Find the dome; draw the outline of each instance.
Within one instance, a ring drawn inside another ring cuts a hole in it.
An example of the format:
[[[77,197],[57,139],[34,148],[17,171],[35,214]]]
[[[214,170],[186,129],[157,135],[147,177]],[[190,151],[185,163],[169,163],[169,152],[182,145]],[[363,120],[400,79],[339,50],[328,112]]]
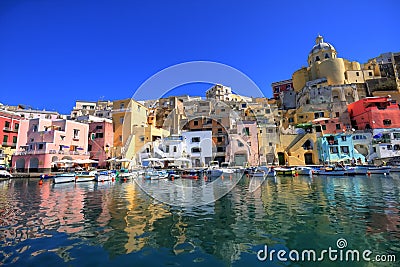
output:
[[[329,43],[323,41],[323,37],[319,35],[318,35],[316,39],[316,46],[315,44],[310,52],[310,54],[312,54],[316,53],[320,51],[327,50],[332,50],[336,51],[334,47]]]

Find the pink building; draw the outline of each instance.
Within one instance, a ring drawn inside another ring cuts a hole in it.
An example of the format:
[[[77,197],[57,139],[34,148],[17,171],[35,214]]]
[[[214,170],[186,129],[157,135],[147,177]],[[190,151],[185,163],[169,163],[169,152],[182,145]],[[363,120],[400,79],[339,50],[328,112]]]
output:
[[[114,136],[113,131],[113,124],[111,120],[105,120],[97,122],[89,122],[89,133],[88,150],[90,154],[90,158],[99,162],[98,165],[100,167],[107,167],[107,159],[111,157],[111,148],[113,145],[113,140]]]
[[[41,172],[51,171],[52,163],[64,159],[73,160],[90,158],[87,150],[88,146],[88,141],[89,125],[73,121],[65,120],[39,119],[23,120],[21,121],[18,135],[17,150],[13,156],[12,163],[13,168],[18,171]]]
[[[259,165],[259,159],[258,136],[258,132],[257,125],[256,121],[243,121],[237,125],[237,134],[229,134],[229,144],[226,149],[227,157],[232,165],[241,166],[245,164],[252,166],[256,166]]]

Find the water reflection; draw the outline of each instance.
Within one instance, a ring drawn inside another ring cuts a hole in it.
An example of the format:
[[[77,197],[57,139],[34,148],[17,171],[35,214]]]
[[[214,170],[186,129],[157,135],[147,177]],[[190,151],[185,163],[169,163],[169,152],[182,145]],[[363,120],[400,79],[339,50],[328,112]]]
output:
[[[377,253],[400,253],[399,177],[350,177],[342,178],[320,177],[298,177],[268,178],[259,189],[253,192],[249,191],[249,178],[243,177],[230,193],[216,202],[197,207],[171,207],[155,200],[142,191],[135,182],[117,182],[66,184],[52,184],[49,180],[40,186],[35,179],[17,179],[0,183],[0,264],[32,265],[44,263],[48,264],[91,265],[123,265],[133,261],[156,265],[165,265],[176,261],[183,265],[189,265],[195,263],[205,265],[219,264],[249,265],[264,264],[258,262],[255,253],[263,245],[300,250],[310,248],[322,250],[334,245],[338,237],[345,237],[351,249],[370,249]],[[169,187],[151,182],[160,194],[168,194]]]

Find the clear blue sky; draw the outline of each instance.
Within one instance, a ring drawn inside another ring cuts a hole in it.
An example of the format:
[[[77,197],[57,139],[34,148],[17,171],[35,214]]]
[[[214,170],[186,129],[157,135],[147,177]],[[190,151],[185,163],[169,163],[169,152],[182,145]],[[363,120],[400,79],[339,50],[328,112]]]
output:
[[[387,1],[284,1],[177,1],[59,0],[0,0],[0,102],[11,105],[24,104],[37,108],[69,113],[76,100],[120,99],[131,97],[142,83],[160,70],[178,63],[196,60],[213,61],[229,65],[243,72],[258,85],[267,97],[271,96],[270,83],[290,78],[293,72],[307,63],[307,57],[318,33],[337,48],[339,57],[363,62],[382,53],[400,51],[399,15],[400,5],[397,0]],[[191,86],[190,94],[203,95],[208,85]],[[185,93],[183,86],[176,94]]]

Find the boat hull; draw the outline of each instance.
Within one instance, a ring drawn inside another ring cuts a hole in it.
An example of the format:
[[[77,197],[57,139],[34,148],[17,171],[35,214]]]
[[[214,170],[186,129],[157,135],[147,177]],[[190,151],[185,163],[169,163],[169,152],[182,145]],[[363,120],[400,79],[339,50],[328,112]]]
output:
[[[74,174],[59,174],[61,175],[56,175],[53,179],[53,183],[57,184],[62,183],[66,183],[75,182],[75,179],[76,175]]]
[[[391,167],[370,167],[372,168],[368,168],[367,174],[389,174],[391,170]]]

